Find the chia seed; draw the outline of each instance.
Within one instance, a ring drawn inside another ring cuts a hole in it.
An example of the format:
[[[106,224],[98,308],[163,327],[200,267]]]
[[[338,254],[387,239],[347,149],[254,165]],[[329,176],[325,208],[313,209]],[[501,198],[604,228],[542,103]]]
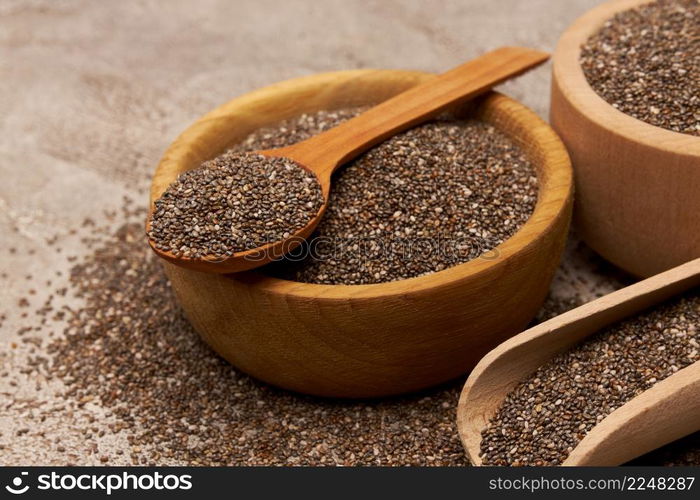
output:
[[[331,284],[357,284],[380,283],[430,274],[476,258],[491,250],[514,234],[531,215],[537,200],[537,181],[535,169],[521,148],[510,139],[490,125],[480,121],[445,117],[398,134],[367,152],[335,173],[328,208],[309,244],[295,257],[263,269],[272,275],[301,282]],[[337,125],[361,112],[358,108],[307,114],[255,132],[231,151],[242,152],[286,146],[305,139]]]
[[[595,92],[614,107],[626,114],[653,125],[666,129],[692,135],[700,135],[700,0],[657,0],[617,14],[605,23],[599,31],[588,39],[582,48],[580,60],[585,77]]]
[[[655,308],[603,330],[569,351],[554,358],[518,385],[505,399],[503,404],[482,433],[481,455],[484,465],[560,465],[591,429],[613,411],[662,380],[700,359],[700,291],[695,290]]]
[[[159,249],[171,252],[175,255],[193,258],[218,258],[230,256],[234,253],[257,248],[269,243],[283,240],[302,228],[317,214],[323,203],[321,187],[314,175],[288,159],[267,157],[262,155],[228,153],[203,163],[200,167],[183,173],[166,190],[155,204],[149,235]]]

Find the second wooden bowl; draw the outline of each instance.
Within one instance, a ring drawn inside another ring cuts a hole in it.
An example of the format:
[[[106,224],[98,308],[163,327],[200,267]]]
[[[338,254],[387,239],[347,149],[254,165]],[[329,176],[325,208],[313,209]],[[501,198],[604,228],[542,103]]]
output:
[[[586,243],[608,260],[634,275],[647,277],[676,266],[700,256],[700,137],[670,131],[648,124],[619,111],[599,97],[588,83],[579,63],[581,47],[615,13],[635,7],[650,0],[615,0],[595,8],[576,21],[561,37],[554,56],[551,108],[551,123],[566,145],[574,166],[576,189],[575,223]]]
[[[236,367],[271,384],[309,394],[337,397],[374,397],[414,391],[452,379],[469,371],[487,351],[524,327],[531,320],[544,299],[565,243],[572,203],[572,176],[568,155],[559,139],[549,126],[527,108],[502,95],[490,94],[468,112],[496,126],[521,144],[536,165],[540,184],[538,201],[533,215],[515,235],[484,257],[426,276],[382,284],[344,286],[307,284],[273,278],[258,270],[232,275],[205,274],[164,263],[182,307],[202,338]],[[291,80],[244,95],[207,114],[185,131],[167,150],[152,180],[151,202],[158,198],[177,175],[219,154],[257,129],[290,117],[319,110],[375,104],[432,77],[428,74],[402,71],[364,70],[323,74]]]

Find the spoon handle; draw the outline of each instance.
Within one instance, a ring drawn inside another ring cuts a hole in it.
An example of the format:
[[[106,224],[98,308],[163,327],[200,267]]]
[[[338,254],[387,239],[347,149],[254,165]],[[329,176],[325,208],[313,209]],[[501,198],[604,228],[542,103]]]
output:
[[[277,155],[289,157],[315,171],[320,179],[328,179],[337,167],[393,135],[438,115],[448,107],[465,101],[488,90],[506,80],[522,73],[546,61],[550,55],[540,51],[518,47],[502,47],[472,60],[383,102],[358,116],[327,131],[291,146],[274,151]]]

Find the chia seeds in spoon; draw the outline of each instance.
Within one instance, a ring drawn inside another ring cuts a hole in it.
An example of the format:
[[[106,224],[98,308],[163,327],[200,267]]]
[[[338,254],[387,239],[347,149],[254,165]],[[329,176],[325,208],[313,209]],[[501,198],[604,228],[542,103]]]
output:
[[[320,184],[314,175],[292,161],[284,158],[274,158],[252,154],[226,153],[180,175],[155,203],[149,235],[158,249],[172,252],[175,256],[193,258],[220,258],[285,239],[304,227],[318,212],[324,202]]]

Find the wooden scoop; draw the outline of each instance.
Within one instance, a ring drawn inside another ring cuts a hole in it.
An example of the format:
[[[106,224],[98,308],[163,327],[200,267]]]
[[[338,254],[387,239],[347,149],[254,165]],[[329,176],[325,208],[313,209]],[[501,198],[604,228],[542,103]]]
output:
[[[231,273],[255,268],[277,259],[300,245],[305,238],[309,237],[320,221],[328,204],[332,174],[337,168],[373,146],[398,133],[436,116],[450,106],[456,105],[485,92],[493,87],[546,61],[550,55],[532,49],[513,47],[503,47],[488,53],[408,90],[372,108],[358,116],[332,129],[291,146],[255,152],[268,156],[289,158],[315,174],[322,188],[324,202],[316,216],[303,228],[291,235],[288,239],[267,244],[261,247],[236,253],[226,258],[207,256],[196,258],[177,256],[170,252],[158,249],[153,241],[149,239],[152,248],[161,257],[177,265],[201,271],[217,273]]]
[[[700,285],[700,258],[622,289],[544,322],[504,342],[484,357],[471,373],[461,394],[457,415],[459,433],[469,459],[473,465],[481,465],[480,450],[482,431],[501,406],[505,397],[520,382],[553,357],[567,350],[607,326]],[[700,430],[700,360],[661,381],[609,414],[584,437],[568,456],[563,465],[580,466],[606,466],[619,465],[675,440]]]

